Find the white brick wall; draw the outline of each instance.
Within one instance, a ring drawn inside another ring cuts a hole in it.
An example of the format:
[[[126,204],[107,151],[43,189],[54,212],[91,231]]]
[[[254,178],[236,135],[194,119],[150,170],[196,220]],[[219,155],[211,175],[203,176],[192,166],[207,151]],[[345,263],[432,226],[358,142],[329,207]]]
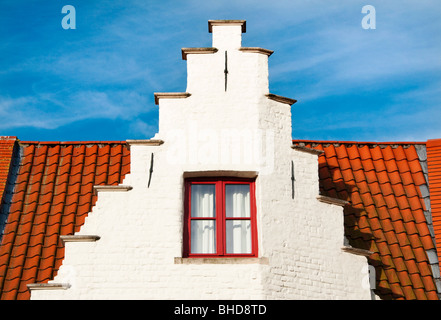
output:
[[[154,138],[164,140],[164,145],[152,146],[135,144],[131,146],[131,172],[122,184],[133,187],[130,191],[118,192],[100,191],[96,205],[78,234],[101,236],[97,242],[66,242],[65,261],[53,282],[71,284],[67,290],[32,290],[31,299],[336,299],[370,299],[370,290],[362,285],[366,275],[363,271],[367,264],[366,258],[343,252],[343,207],[318,201],[318,168],[317,155],[291,149],[291,114],[289,105],[268,99],[268,58],[266,54],[237,51],[240,44],[240,26],[213,26],[213,45],[219,49],[215,54],[191,54],[187,56],[189,98],[159,100],[159,131]],[[175,258],[182,255],[184,172],[215,170],[257,172],[256,189],[259,259],[225,259],[201,263],[176,262]],[[228,90],[224,90],[224,51],[228,49]],[[291,160],[295,165],[295,199],[291,199]],[[152,152],[154,155],[154,171],[149,189],[147,185]]]

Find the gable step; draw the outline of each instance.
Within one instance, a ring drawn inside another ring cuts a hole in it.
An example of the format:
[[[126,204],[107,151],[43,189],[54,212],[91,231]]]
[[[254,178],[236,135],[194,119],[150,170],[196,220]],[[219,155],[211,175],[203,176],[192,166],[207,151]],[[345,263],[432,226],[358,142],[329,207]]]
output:
[[[109,192],[126,192],[132,190],[133,188],[132,186],[124,185],[118,185],[114,186],[106,185],[98,185],[93,187],[96,192],[108,191]]]
[[[99,240],[100,238],[100,236],[96,235],[60,235],[60,238],[64,245],[65,242],[95,242]]]
[[[70,288],[71,285],[67,283],[29,283],[31,284],[27,284],[28,289],[31,290],[65,290],[69,288]]]

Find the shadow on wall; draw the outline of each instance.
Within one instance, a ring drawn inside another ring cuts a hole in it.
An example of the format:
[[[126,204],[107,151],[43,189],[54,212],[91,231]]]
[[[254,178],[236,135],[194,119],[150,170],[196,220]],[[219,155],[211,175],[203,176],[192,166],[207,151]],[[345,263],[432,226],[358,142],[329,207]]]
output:
[[[392,264],[392,256],[382,255],[377,245],[386,246],[384,232],[378,218],[377,208],[374,202],[370,203],[364,203],[357,186],[353,180],[353,184],[346,183],[342,178],[336,180],[335,177],[341,177],[340,168],[329,166],[328,164],[320,162],[319,168],[320,184],[319,182],[320,194],[326,196],[348,201],[350,203],[344,206],[344,227],[346,239],[352,247],[367,250],[373,252],[367,259],[369,264],[375,268],[376,286],[374,293],[382,299],[387,300],[405,299],[404,295],[392,291],[389,285],[389,280],[386,273],[395,275],[396,279],[398,279],[396,267]]]

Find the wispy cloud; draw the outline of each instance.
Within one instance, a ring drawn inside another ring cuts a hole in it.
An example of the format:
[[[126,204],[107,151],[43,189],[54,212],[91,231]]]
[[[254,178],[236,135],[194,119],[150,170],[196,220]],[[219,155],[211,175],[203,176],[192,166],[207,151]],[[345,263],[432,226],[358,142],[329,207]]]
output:
[[[10,98],[0,97],[0,116],[4,119],[9,118],[11,121],[0,121],[0,129],[6,129],[23,126],[50,129],[55,129],[66,124],[87,119],[114,119],[118,118],[126,120],[132,119],[136,119],[137,115],[152,111],[147,102],[148,99],[136,92],[130,91],[121,91],[103,92],[95,91],[81,90],[66,96],[58,96],[54,94],[44,94],[30,97]]]
[[[0,91],[0,113],[6,121],[0,121],[0,130],[23,127],[31,127],[49,129],[56,129],[67,124],[89,119],[120,119],[129,121],[137,118],[140,114],[150,112],[155,107],[153,103],[153,92],[159,90],[180,76],[185,81],[184,68],[179,75],[166,63],[167,53],[165,42],[172,41],[164,35],[174,33],[164,30],[157,24],[157,30],[145,30],[145,26],[151,26],[149,18],[153,18],[160,22],[160,17],[155,17],[154,12],[147,12],[147,16],[140,14],[151,9],[141,2],[134,2],[135,7],[124,7],[120,1],[103,7],[86,5],[78,5],[85,11],[77,10],[78,22],[78,29],[70,33],[56,29],[51,47],[32,47],[32,51],[20,51],[20,58],[2,68],[0,74],[3,78],[17,81],[24,76],[33,75],[30,81],[23,83],[23,90],[17,90],[11,95],[4,86]],[[12,37],[10,45],[18,45],[18,37]],[[174,56],[179,57],[180,52],[176,51]],[[75,32],[83,35],[78,37]],[[83,21],[90,21],[87,25]],[[40,26],[46,30],[47,26]]]
[[[367,131],[370,125],[372,134],[385,137],[387,133],[379,127],[387,125],[387,117],[393,117],[403,128],[406,122],[418,119],[420,132],[426,131],[422,122],[431,123],[430,112],[435,113],[439,104],[439,95],[436,85],[441,82],[441,10],[436,0],[369,2],[377,8],[377,30],[363,30],[360,24],[362,16],[361,9],[366,1],[356,0],[329,1],[321,0],[296,1],[284,0],[273,2],[248,0],[207,2],[202,0],[176,1],[147,1],[137,0],[102,2],[77,1],[77,29],[73,32],[62,30],[60,8],[52,3],[49,8],[38,2],[33,3],[33,12],[20,10],[20,2],[7,2],[8,9],[30,23],[33,28],[14,27],[14,18],[0,19],[10,32],[3,35],[0,49],[0,134],[24,127],[44,128],[53,130],[72,123],[94,119],[118,119],[130,123],[127,134],[131,136],[138,131],[140,136],[154,133],[157,123],[152,93],[156,91],[183,91],[186,86],[186,63],[180,59],[180,48],[190,46],[211,46],[211,36],[207,32],[207,19],[247,19],[248,29],[242,40],[246,46],[260,46],[275,50],[270,59],[270,85],[276,88],[276,93],[296,98],[303,109],[294,121],[298,133],[321,136],[336,131],[356,135],[357,128]],[[368,95],[384,97],[372,105],[356,97]],[[345,97],[339,100],[342,105],[330,105],[329,97]],[[322,126],[306,125],[312,118]],[[406,115],[399,112],[402,106],[408,106]]]
[[[299,40],[297,36],[293,36],[293,41],[297,40],[294,55],[288,58],[285,54],[271,70],[273,79],[302,78],[296,82],[302,87],[302,81],[307,84],[303,92],[303,100],[315,99],[331,94],[345,94],[361,87],[379,89],[407,76],[411,82],[416,74],[441,71],[441,45],[433,43],[432,35],[441,40],[439,36],[433,31],[441,29],[440,19],[428,22],[424,21],[424,16],[413,16],[413,22],[403,21],[413,10],[412,6],[407,12],[397,16],[390,8],[384,12],[377,10],[377,30],[363,30],[360,25],[362,15],[356,12],[347,13],[347,7],[341,6],[340,18],[348,16],[352,23],[338,23],[329,28],[325,25],[315,24],[309,30],[308,37],[303,37]],[[423,34],[430,29],[433,34]]]

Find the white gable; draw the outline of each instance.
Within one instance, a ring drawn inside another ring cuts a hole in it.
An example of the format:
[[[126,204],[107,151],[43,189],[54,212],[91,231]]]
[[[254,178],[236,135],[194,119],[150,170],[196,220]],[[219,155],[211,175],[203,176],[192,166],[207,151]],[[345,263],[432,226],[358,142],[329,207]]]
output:
[[[344,251],[343,203],[319,196],[317,152],[291,148],[291,108],[294,100],[270,94],[268,90],[268,58],[272,51],[260,48],[242,48],[241,38],[245,28],[245,20],[209,21],[209,30],[214,35],[212,48],[184,48],[182,54],[188,65],[187,91],[182,93],[155,93],[159,107],[159,132],[150,140],[131,142],[131,169],[122,186],[98,189],[98,201],[78,234],[72,237],[65,237],[65,259],[59,273],[50,285],[32,286],[32,299],[237,299],[370,299],[370,288],[366,285],[367,262],[365,257]],[[186,177],[224,176],[256,178],[255,185],[258,256],[250,258],[190,258],[183,256],[184,238],[184,182]]]

